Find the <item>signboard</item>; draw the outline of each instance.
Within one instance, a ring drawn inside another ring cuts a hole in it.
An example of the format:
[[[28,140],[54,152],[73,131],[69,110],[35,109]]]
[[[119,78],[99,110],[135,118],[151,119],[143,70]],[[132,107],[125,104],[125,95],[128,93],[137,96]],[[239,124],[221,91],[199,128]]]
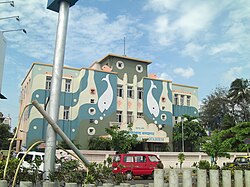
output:
[[[49,9],[56,12],[59,12],[60,3],[62,0],[48,0],[47,9]],[[63,0],[65,1],[69,3],[70,7],[74,5],[78,0]]]
[[[158,129],[157,125],[153,124],[154,123],[148,124],[147,124],[145,120],[141,118],[138,118],[134,123],[131,130],[129,130],[130,132],[130,134],[134,134],[138,135],[138,137],[137,139],[141,141],[142,140],[147,140],[146,142],[164,143],[168,143],[169,141],[169,137],[167,137],[167,133],[165,131],[161,130]],[[122,126],[121,125],[121,130],[125,128],[127,128]]]

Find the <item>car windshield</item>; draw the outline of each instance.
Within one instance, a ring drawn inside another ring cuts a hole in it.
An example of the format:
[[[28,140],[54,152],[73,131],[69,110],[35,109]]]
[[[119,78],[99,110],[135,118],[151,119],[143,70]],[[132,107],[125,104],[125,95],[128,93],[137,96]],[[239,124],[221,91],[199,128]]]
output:
[[[156,156],[152,155],[148,156],[148,157],[151,162],[158,162],[159,160]]]
[[[31,155],[27,154],[24,159],[24,161],[31,162],[32,160],[33,155]],[[19,153],[18,158],[21,159],[23,159],[21,158],[25,155],[23,153]]]
[[[119,162],[120,160],[120,156],[116,156],[113,158],[113,162]]]

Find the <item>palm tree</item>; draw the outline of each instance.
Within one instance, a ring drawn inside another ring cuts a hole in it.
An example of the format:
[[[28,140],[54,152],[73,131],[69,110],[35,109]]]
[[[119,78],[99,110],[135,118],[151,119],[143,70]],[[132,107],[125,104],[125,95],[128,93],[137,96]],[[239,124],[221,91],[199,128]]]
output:
[[[236,78],[231,84],[229,91],[228,98],[233,102],[235,107],[240,107],[240,108],[243,113],[244,118],[243,121],[249,121],[249,112],[248,108],[250,95],[250,81],[247,79],[240,78],[242,79]]]

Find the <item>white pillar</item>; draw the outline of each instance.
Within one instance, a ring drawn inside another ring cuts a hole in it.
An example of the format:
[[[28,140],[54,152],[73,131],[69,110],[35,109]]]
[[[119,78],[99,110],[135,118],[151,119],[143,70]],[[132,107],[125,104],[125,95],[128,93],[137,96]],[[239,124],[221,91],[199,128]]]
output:
[[[183,172],[183,187],[192,187],[192,174],[190,169],[185,169]]]
[[[169,174],[169,187],[177,187],[179,186],[178,182],[179,184],[178,179],[178,174],[176,170],[170,169]]]
[[[209,176],[210,179],[210,187],[219,187],[219,171],[217,170],[211,170],[209,171],[210,177]]]
[[[197,172],[197,187],[206,187],[206,179],[207,171],[206,170],[202,170],[198,169]]]
[[[65,183],[65,187],[78,187],[78,184],[76,183]]]
[[[120,183],[120,187],[129,187],[131,185],[128,183]]]
[[[56,183],[54,182],[45,181],[44,183],[43,181],[43,187],[56,187]]]
[[[20,187],[33,187],[33,186],[32,182],[28,181],[21,181],[20,183]]]
[[[103,187],[113,187],[115,186],[111,183],[105,183],[104,182]]]
[[[231,187],[231,180],[232,182],[231,177],[231,170],[222,170],[222,187]]]
[[[245,170],[245,186],[248,187],[250,186],[250,170]]]
[[[154,172],[154,186],[157,187],[164,187],[164,170],[162,169],[155,169]]]
[[[3,187],[8,187],[7,184],[7,180],[0,180],[0,186]]]
[[[237,187],[243,187],[243,171],[241,170],[234,170],[234,182],[235,180],[234,186]]]

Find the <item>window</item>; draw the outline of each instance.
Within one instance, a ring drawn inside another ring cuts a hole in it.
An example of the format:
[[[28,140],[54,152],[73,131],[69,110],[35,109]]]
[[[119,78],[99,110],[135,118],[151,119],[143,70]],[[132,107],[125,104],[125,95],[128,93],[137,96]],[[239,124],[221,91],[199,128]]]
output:
[[[122,121],[122,111],[117,111],[116,115],[117,117],[117,122],[121,123]]]
[[[116,66],[118,69],[123,69],[124,67],[124,63],[121,61],[117,61]]]
[[[184,95],[181,95],[180,101],[180,105],[184,105]]]
[[[135,162],[146,162],[146,156],[135,156]]]
[[[124,156],[124,162],[133,162],[133,157],[131,156]]]
[[[174,104],[177,105],[179,104],[178,99],[178,94],[174,94]]]
[[[128,86],[127,95],[128,98],[132,98],[133,100],[134,96],[133,91],[133,87],[132,86]]]
[[[162,102],[166,102],[166,97],[162,97]]]
[[[136,67],[136,71],[139,73],[141,73],[143,70],[143,66],[138,64]]]
[[[161,117],[161,118],[164,122],[167,118],[166,114],[162,114]]]
[[[187,106],[190,106],[191,102],[191,96],[187,96]]]
[[[66,79],[65,82],[65,92],[70,92],[71,88],[71,79]]]
[[[120,156],[116,156],[113,158],[113,162],[120,162]]]
[[[92,95],[95,95],[96,91],[95,89],[91,89],[90,92]]]
[[[123,97],[123,86],[121,85],[117,85],[117,96],[119,97]]]
[[[137,118],[144,118],[143,113],[138,112],[137,114]]]
[[[132,112],[127,112],[127,124],[129,124],[133,123],[133,119]]]
[[[51,88],[52,77],[48,77],[47,75],[46,80],[46,90],[50,90]]]
[[[94,103],[94,99],[90,99],[90,103]]]
[[[69,118],[69,106],[64,106],[64,110],[63,117],[64,120],[68,120]]]
[[[140,88],[139,86],[138,91],[138,99],[143,99],[143,88]]]
[[[32,162],[33,155],[27,154],[24,159],[24,161],[26,161],[30,163],[31,162]],[[20,158],[21,160],[24,155],[24,153],[19,153],[18,156],[19,160]]]
[[[88,112],[90,115],[94,115],[96,112],[95,108],[91,107],[90,107],[88,111]]]
[[[165,106],[162,106],[162,110],[165,110]]]

